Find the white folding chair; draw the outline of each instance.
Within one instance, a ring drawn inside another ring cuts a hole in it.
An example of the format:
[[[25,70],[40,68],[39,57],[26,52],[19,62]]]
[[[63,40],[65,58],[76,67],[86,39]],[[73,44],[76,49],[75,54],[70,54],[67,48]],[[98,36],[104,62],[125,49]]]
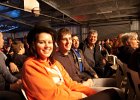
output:
[[[25,92],[23,88],[21,88],[21,91],[25,99],[28,100],[28,99]]]

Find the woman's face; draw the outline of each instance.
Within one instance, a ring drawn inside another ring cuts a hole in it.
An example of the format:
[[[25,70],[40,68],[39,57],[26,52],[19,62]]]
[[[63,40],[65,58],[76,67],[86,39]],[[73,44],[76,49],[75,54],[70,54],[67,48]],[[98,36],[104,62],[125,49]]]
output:
[[[52,36],[50,34],[44,32],[40,33],[37,37],[37,40],[35,44],[36,49],[39,56],[42,60],[47,60],[47,59],[51,54],[53,50],[53,43]]]
[[[129,38],[128,42],[131,47],[135,49],[139,47],[139,42],[138,37],[134,37],[130,39]]]

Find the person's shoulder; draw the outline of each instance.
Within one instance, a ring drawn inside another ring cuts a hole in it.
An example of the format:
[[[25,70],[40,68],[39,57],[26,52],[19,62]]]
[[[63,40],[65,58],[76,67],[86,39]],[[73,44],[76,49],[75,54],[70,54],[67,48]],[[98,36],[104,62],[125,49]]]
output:
[[[94,51],[95,49],[97,53],[97,51],[100,52],[100,45],[99,44],[95,44]]]
[[[34,60],[35,62],[34,57],[29,57],[25,60],[24,64],[30,64],[34,62]]]
[[[57,51],[52,55],[55,57],[60,56],[61,53],[58,51]]]
[[[132,50],[132,47],[128,46],[122,46],[118,47],[118,50],[121,51],[128,51]]]
[[[97,43],[95,43],[95,47],[99,47],[100,45]]]
[[[13,53],[12,58],[19,58],[20,59],[28,57],[25,55],[18,54],[14,54]]]
[[[0,51],[0,59],[5,60],[7,59],[7,57],[4,53]]]
[[[27,70],[29,70],[34,69],[39,70],[44,67],[44,64],[47,65],[46,62],[45,62],[34,57],[28,57],[25,61],[23,65],[23,68]]]
[[[140,53],[140,48],[138,48],[134,51],[137,53]]]
[[[59,64],[61,63],[57,60],[54,60],[54,64]]]
[[[140,48],[136,49],[132,55],[133,58],[133,56],[139,58],[140,58]]]
[[[53,56],[55,60],[59,60],[61,57],[60,53],[58,51],[56,52],[55,52]]]
[[[61,68],[62,64],[57,60],[56,61],[55,59],[53,64],[55,65],[59,68]]]
[[[0,58],[4,57],[2,53],[0,51]]]
[[[85,39],[85,40],[80,42],[79,47],[79,49],[83,50],[85,47],[86,45],[87,47],[87,39]]]
[[[82,53],[84,52],[80,49],[77,50],[81,53]]]

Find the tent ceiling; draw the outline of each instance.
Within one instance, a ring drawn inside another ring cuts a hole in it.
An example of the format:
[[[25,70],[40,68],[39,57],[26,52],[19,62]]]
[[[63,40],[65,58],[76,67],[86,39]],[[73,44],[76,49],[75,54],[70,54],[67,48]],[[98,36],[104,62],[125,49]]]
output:
[[[140,4],[140,0],[37,0],[40,4],[41,13],[39,17],[35,17],[33,13],[25,11],[24,12],[23,5],[23,0],[0,0],[0,30],[4,32],[14,32],[25,31],[31,28],[35,23],[40,22],[45,22],[51,25],[52,26],[71,25],[88,24],[86,25],[93,24],[106,23],[113,22],[128,21],[135,20],[139,20],[140,16],[140,10],[139,8]]]

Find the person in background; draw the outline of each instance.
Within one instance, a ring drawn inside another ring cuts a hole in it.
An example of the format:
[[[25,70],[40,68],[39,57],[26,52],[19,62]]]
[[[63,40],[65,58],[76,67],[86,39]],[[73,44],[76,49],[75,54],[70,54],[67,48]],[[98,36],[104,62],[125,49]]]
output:
[[[136,49],[131,56],[128,64],[128,68],[130,68],[130,69],[139,73],[139,77],[140,75],[140,47]]]
[[[16,63],[16,66],[10,66],[10,69],[13,74],[14,75],[19,78],[21,78],[22,67],[25,60],[26,60],[27,56],[23,54],[25,53],[25,51],[24,44],[20,41],[14,41],[11,47],[12,47],[14,53],[13,54],[11,57],[11,59],[9,59],[11,63],[12,61],[15,65]]]
[[[89,66],[85,58],[84,57],[83,53],[79,48],[78,50],[79,46],[79,39],[77,35],[73,35],[72,38],[72,48],[71,48],[75,61],[78,62],[78,67],[76,68],[80,71],[81,75],[82,73],[84,77],[85,75],[85,79],[86,77],[91,78],[98,78],[98,76],[96,72]]]
[[[108,67],[108,64],[106,60],[107,59],[104,59],[101,53],[99,44],[96,43],[98,38],[98,32],[95,30],[89,30],[89,33],[87,37],[84,41],[80,43],[79,49],[80,49],[82,50],[85,57],[90,67],[91,67],[95,70],[97,74],[100,78],[109,77],[113,74],[111,67],[110,69],[110,64]],[[108,72],[111,74],[106,73],[104,72]]]
[[[22,81],[11,74],[9,70],[8,71],[7,67],[5,63],[6,58],[7,59],[6,55],[0,50],[0,99],[5,100],[12,100],[16,99],[12,97],[14,96],[18,99],[16,100],[20,100],[21,98],[18,92],[14,92],[12,91],[16,91],[20,90]],[[0,49],[2,49],[4,44],[3,34],[0,32]]]
[[[112,40],[108,39],[103,40],[105,41],[104,45],[104,49],[105,48],[107,53],[110,54],[112,54],[112,44],[111,46],[110,41]]]
[[[116,100],[119,99],[120,99],[117,92],[113,89],[103,91],[99,93],[97,93],[92,89],[74,81],[73,81],[65,70],[63,66],[58,61],[53,58],[53,52],[55,48],[54,45],[55,41],[54,40],[54,35],[55,31],[53,29],[45,27],[46,26],[36,25],[29,33],[27,37],[28,42],[29,46],[29,58],[25,61],[23,69],[23,74],[22,78],[23,84],[23,89],[24,89],[27,96],[28,100],[34,100],[32,99],[41,100],[47,100],[45,99],[52,100],[63,100],[61,99],[69,100],[73,100],[85,98],[88,96],[91,96],[88,98],[93,98],[94,100],[98,100],[102,98],[103,96],[104,100],[114,100],[114,96]]]
[[[117,59],[120,59],[123,63],[128,64],[130,60],[130,58],[133,53],[139,46],[138,34],[135,32],[130,32],[128,33],[122,34],[121,39],[121,40],[123,44],[122,46],[118,48],[116,56],[119,58]]]
[[[13,38],[9,37],[7,39],[7,43],[6,48],[4,45],[4,53],[7,55],[12,55],[13,54],[11,46],[13,42]]]
[[[77,69],[83,78],[81,79],[87,79],[85,80],[90,79],[92,79],[94,85],[92,86],[96,87],[100,86],[101,87],[112,87],[110,86],[115,87],[116,85],[116,80],[112,78],[99,78],[95,71],[89,66],[84,56],[82,51],[79,49],[78,50],[79,46],[79,40],[78,36],[74,35],[72,37],[72,49],[73,57],[78,66]]]
[[[119,47],[121,47],[123,45],[121,39],[123,33],[120,33],[114,41],[113,43],[112,50],[113,55],[116,55]]]
[[[23,38],[23,42],[25,50],[25,55],[28,55],[28,50],[29,46],[27,42],[27,38],[26,34]]]
[[[69,29],[65,28],[61,28],[58,32],[57,34],[58,38],[57,36],[57,41],[59,49],[56,53],[55,51],[54,58],[56,59],[63,65],[65,69],[73,80],[83,84],[84,85],[91,87],[95,89],[95,87],[97,91],[100,91],[104,89],[111,88],[115,88],[116,84],[116,80],[115,80],[112,78],[96,78],[92,79],[87,76],[83,76],[80,71],[77,60],[74,59],[73,52],[69,50],[71,50],[72,42],[72,34]],[[99,87],[101,88],[98,88]]]
[[[73,53],[69,50],[71,50],[72,42],[72,35],[70,31],[66,28],[62,28],[58,31],[57,35],[57,39],[58,49],[55,53],[54,56],[54,58],[57,60],[63,65],[65,69],[73,80],[83,84],[87,86],[92,87],[93,83],[93,81],[87,77],[83,77],[83,76],[77,68],[78,67],[77,63],[74,62],[78,62],[73,59]],[[93,71],[92,75],[95,74]]]

